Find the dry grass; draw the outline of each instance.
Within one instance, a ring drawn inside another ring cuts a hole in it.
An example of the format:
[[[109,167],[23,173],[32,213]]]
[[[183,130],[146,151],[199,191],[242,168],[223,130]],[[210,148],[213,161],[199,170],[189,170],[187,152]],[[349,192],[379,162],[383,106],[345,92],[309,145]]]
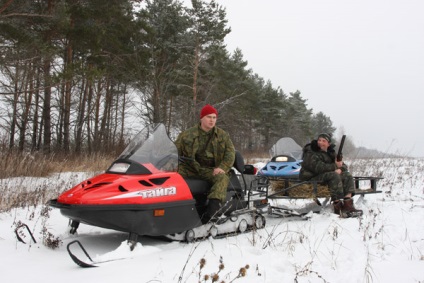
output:
[[[116,158],[102,154],[98,154],[74,156],[69,156],[58,154],[47,155],[11,152],[6,153],[0,153],[0,212],[9,211],[14,208],[18,208],[29,207],[44,204],[50,199],[54,198],[65,190],[70,188],[80,182],[77,173],[67,179],[65,184],[60,177],[60,173],[71,172],[96,172],[105,171]]]
[[[75,155],[53,154],[48,155],[37,153],[33,154],[17,152],[0,153],[0,179],[16,177],[23,177],[27,176],[36,177],[47,177],[53,173],[68,172],[96,171],[105,170],[112,162],[116,158],[105,154]]]
[[[326,197],[330,197],[330,192],[328,186],[317,184],[317,192],[315,196],[313,189],[313,184],[305,184],[299,185],[296,183],[289,182],[287,188],[285,182],[286,181],[270,181],[270,190],[273,192],[277,192],[288,188],[294,185],[298,185],[298,186],[291,189],[285,192],[282,192],[281,195],[292,197],[303,198],[309,198],[320,197],[318,198]]]

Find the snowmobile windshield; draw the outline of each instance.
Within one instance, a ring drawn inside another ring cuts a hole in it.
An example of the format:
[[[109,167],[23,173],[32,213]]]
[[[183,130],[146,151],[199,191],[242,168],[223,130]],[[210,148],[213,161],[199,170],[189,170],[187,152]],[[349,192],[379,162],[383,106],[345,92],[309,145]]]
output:
[[[176,146],[169,137],[163,124],[152,124],[147,126],[139,133],[136,136],[128,145],[119,157],[118,160],[128,160],[142,164],[151,164],[157,169],[165,171],[177,171],[178,165],[178,151]],[[113,171],[118,172],[118,171],[125,172],[127,164],[123,163],[114,163],[115,168],[110,168],[109,171]]]
[[[285,155],[290,156],[299,161],[302,157],[302,147],[297,144],[292,138],[287,137],[279,139],[274,145],[273,145],[269,151],[269,152],[272,158],[273,157],[281,155]]]

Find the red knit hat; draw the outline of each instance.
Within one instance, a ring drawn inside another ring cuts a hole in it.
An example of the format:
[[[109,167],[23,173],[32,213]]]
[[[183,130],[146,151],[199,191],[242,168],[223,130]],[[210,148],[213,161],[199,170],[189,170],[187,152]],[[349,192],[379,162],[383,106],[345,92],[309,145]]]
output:
[[[218,117],[218,113],[217,111],[214,107],[208,104],[204,106],[201,110],[200,115],[200,119],[201,119],[205,116],[211,114],[216,114]]]

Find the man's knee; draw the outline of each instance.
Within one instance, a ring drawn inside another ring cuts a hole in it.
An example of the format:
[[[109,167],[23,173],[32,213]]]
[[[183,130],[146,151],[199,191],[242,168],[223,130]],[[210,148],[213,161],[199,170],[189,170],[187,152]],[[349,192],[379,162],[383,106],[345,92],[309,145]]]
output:
[[[215,184],[219,184],[228,185],[229,181],[229,176],[226,174],[216,174],[218,175],[214,175],[213,179],[213,183]]]
[[[341,176],[335,172],[330,172],[326,173],[326,179],[329,181],[337,182],[341,181]]]

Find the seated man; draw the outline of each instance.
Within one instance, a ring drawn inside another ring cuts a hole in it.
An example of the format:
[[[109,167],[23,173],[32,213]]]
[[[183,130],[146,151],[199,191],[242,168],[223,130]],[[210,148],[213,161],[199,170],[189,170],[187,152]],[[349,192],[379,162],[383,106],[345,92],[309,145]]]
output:
[[[215,126],[218,113],[216,109],[210,105],[207,105],[202,108],[200,115],[200,124],[188,129],[180,134],[175,142],[178,150],[181,161],[178,171],[184,178],[198,178],[208,181],[212,186],[208,196],[208,203],[205,215],[201,218],[203,223],[216,220],[220,209],[226,198],[228,185],[230,180],[228,174],[234,163],[235,155],[235,150],[228,133],[221,129]]]
[[[299,178],[304,181],[321,181],[329,187],[332,202],[333,202],[334,213],[338,214],[343,213],[361,214],[362,211],[355,209],[352,197],[354,194],[354,183],[352,175],[348,171],[347,165],[340,161],[336,161],[336,154],[334,149],[335,145],[331,143],[331,135],[324,133],[318,136],[317,140],[313,140],[310,144],[305,145],[303,149],[303,160]]]

